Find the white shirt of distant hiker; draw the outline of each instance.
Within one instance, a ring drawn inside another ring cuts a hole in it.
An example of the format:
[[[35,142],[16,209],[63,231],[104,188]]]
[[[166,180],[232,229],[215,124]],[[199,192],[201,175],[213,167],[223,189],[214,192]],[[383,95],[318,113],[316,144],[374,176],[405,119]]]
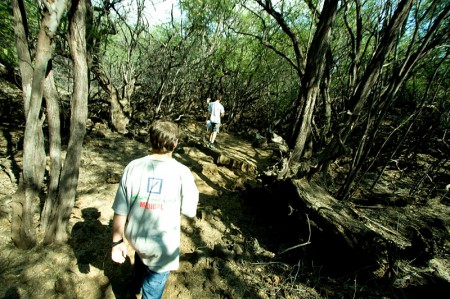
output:
[[[224,112],[224,108],[222,104],[221,104],[219,100],[215,100],[215,101],[210,103],[208,107],[208,112],[211,113],[210,120],[213,123],[221,123],[221,114],[225,113]]]

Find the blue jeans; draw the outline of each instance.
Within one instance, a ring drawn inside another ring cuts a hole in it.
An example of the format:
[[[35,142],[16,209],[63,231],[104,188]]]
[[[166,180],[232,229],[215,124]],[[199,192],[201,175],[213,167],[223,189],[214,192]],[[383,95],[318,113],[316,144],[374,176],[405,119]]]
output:
[[[142,299],[161,299],[170,271],[158,273],[151,270],[146,266],[143,263],[139,256],[135,253],[135,270],[134,277],[137,282],[141,284]]]

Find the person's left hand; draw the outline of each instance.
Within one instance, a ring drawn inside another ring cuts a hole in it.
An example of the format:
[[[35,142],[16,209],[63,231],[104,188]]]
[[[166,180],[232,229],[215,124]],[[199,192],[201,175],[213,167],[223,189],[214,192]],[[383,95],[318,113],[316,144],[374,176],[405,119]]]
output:
[[[112,248],[111,253],[111,257],[114,262],[121,264],[123,264],[125,261],[127,253],[127,248],[125,243],[121,243],[113,247]]]

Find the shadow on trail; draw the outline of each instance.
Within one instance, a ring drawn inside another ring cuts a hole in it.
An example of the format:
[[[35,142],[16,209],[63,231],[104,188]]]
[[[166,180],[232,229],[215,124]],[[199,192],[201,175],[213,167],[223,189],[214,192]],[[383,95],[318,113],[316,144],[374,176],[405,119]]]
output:
[[[80,272],[86,274],[92,271],[92,267],[103,270],[105,275],[108,277],[109,283],[104,286],[102,293],[105,295],[110,285],[115,298],[123,299],[129,298],[129,289],[132,270],[131,260],[127,257],[125,263],[121,265],[115,263],[110,259],[111,241],[111,234],[112,220],[109,225],[104,225],[98,220],[100,213],[96,208],[90,207],[82,210],[83,221],[76,223],[72,229],[71,236],[69,243],[72,248],[77,259],[77,264]]]
[[[242,224],[229,217],[228,211],[221,205],[212,205],[213,201],[221,201],[220,197],[212,196],[201,194],[200,199],[201,207],[198,212],[196,219],[188,219],[188,225],[181,226],[182,234],[192,241],[195,247],[194,252],[185,252],[180,257],[180,269],[174,273],[172,280],[172,284],[185,285],[189,290],[193,298],[207,298],[208,294],[213,294],[219,298],[235,298],[258,299],[263,298],[244,277],[249,273],[235,272],[239,264],[251,263],[257,260],[264,260],[265,258],[248,252],[245,244],[237,241],[235,237],[241,233],[239,226]],[[202,233],[199,228],[201,223],[207,223],[213,230],[220,231],[224,228],[219,225],[219,222],[225,224],[226,228],[219,242],[212,246],[202,237]],[[234,251],[237,248],[244,249],[240,252]],[[175,295],[172,293],[167,295]]]
[[[174,272],[169,281],[171,285],[175,284],[186,287],[193,298],[204,298],[208,294],[213,294],[221,298],[239,298],[258,299],[262,298],[248,282],[244,277],[243,273],[236,273],[236,266],[241,263],[251,263],[257,260],[264,260],[265,258],[249,252],[246,243],[236,241],[243,232],[247,233],[252,219],[238,216],[243,214],[241,201],[236,198],[237,194],[224,187],[232,185],[233,178],[227,176],[219,167],[218,172],[215,176],[220,178],[219,181],[226,184],[219,184],[204,172],[204,166],[184,152],[180,150],[178,159],[196,173],[199,178],[213,189],[218,191],[218,195],[209,195],[200,193],[199,207],[196,219],[188,219],[188,225],[181,226],[182,234],[192,241],[195,247],[195,251],[182,253],[180,257],[180,269]],[[223,235],[220,241],[212,246],[202,236],[200,229],[200,223],[208,223],[209,227],[215,231],[221,231]],[[176,296],[184,291],[179,288],[175,287],[167,289],[166,296]],[[223,224],[226,228],[223,232]]]

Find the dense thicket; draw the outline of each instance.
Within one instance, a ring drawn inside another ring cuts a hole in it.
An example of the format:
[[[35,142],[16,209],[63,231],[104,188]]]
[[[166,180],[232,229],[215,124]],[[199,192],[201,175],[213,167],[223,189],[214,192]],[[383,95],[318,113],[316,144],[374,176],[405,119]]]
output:
[[[171,16],[160,24],[152,23],[151,2],[143,0],[125,1],[105,1],[86,3],[86,38],[89,69],[89,117],[105,121],[113,130],[133,136],[143,130],[156,118],[192,117],[203,121],[207,98],[222,95],[226,113],[223,129],[252,138],[257,130],[262,136],[272,131],[284,137],[291,150],[282,154],[278,178],[321,176],[324,185],[334,184],[329,175],[331,165],[336,162],[345,169],[345,177],[335,195],[342,199],[350,198],[364,174],[370,170],[380,176],[389,167],[414,168],[416,156],[426,153],[434,156],[436,167],[417,171],[411,192],[415,192],[424,181],[423,176],[429,177],[430,188],[442,189],[449,179],[432,175],[448,161],[449,97],[449,3],[441,0],[362,1],[358,0],[334,1],[304,1],[184,0],[174,5]],[[70,27],[70,14],[64,14],[49,44],[53,54],[51,58],[56,94],[45,99],[57,98],[59,107],[73,102],[74,70],[65,31]],[[33,59],[39,55],[37,30],[45,18],[46,9],[27,1],[19,1],[28,11],[24,32],[33,68],[37,65]],[[0,59],[11,70],[19,64],[13,42],[11,7],[0,4],[0,37],[4,42]]]

